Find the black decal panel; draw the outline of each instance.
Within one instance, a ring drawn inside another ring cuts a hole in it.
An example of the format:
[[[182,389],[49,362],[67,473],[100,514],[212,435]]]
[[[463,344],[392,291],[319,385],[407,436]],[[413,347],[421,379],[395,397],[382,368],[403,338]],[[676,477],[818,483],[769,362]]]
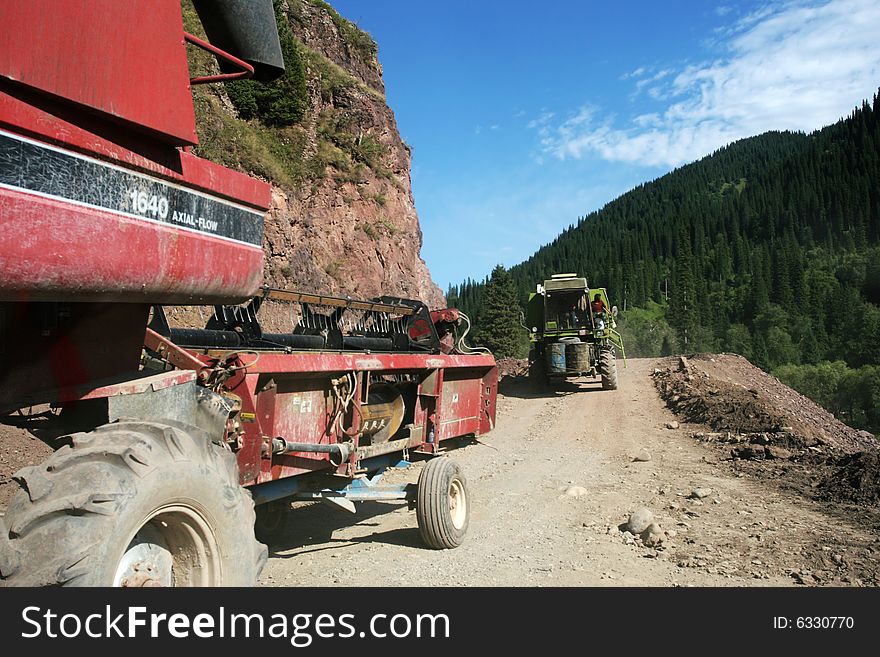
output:
[[[263,228],[263,215],[256,211],[185,189],[145,175],[131,172],[94,160],[0,133],[0,185],[39,195],[49,196],[169,225],[254,245],[261,246]]]

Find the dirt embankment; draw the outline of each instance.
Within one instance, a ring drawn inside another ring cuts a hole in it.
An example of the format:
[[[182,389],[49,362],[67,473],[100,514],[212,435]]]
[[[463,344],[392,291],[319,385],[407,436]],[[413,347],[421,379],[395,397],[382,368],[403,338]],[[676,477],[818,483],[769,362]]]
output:
[[[791,488],[832,505],[839,504],[880,505],[880,454],[877,440],[870,433],[854,429],[841,422],[827,411],[736,354],[719,354],[670,359],[663,368],[656,368],[653,377],[658,390],[670,409],[686,422],[706,424],[712,431],[695,432],[695,437],[705,442],[717,444],[740,467],[774,479],[779,485]]]

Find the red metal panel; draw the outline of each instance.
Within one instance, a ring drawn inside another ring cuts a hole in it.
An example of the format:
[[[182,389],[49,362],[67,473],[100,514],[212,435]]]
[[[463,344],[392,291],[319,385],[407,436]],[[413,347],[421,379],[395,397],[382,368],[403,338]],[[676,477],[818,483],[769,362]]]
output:
[[[249,481],[241,481],[242,485],[250,485],[254,483],[262,483],[267,481],[318,472],[331,473],[334,469],[327,454],[311,454],[307,457],[303,455],[288,455],[276,456],[270,473],[261,475],[259,480]]]
[[[107,383],[83,392],[70,400],[61,399],[58,401],[65,401],[98,399],[116,396],[140,394],[145,392],[162,390],[196,380],[195,372],[189,371],[172,370],[172,371],[137,377],[133,375],[127,375],[124,380],[111,383]]]
[[[293,386],[293,381],[280,381],[277,395],[278,409],[271,435],[283,437],[291,442],[330,443],[330,437],[327,432],[328,426],[327,419],[330,413],[329,400],[325,392],[326,384],[324,380],[299,379]],[[325,458],[327,455],[318,455],[300,454],[304,458]]]
[[[481,417],[480,428],[478,435],[487,433],[494,429],[496,416],[496,408],[498,384],[498,367],[494,367],[484,374],[481,379]]]
[[[456,418],[442,421],[437,433],[441,436],[440,440],[444,440],[470,434],[481,435],[480,428],[480,420],[477,416],[467,418]]]
[[[179,0],[151,0],[147,3],[115,0],[28,0],[0,2],[0,76],[71,102],[140,131],[146,130],[174,144],[197,144]]]
[[[237,455],[237,459],[239,466],[239,477],[242,484],[256,482],[261,471],[263,439],[265,435],[259,417],[260,411],[257,407],[256,389],[258,384],[258,376],[246,376],[242,377],[233,377],[232,381],[240,380],[239,384],[232,387],[235,394],[239,396],[242,402],[241,409],[242,426],[245,431],[245,435]],[[251,417],[254,421],[245,421],[245,415]]]
[[[495,359],[489,355],[437,355],[389,353],[378,353],[370,354],[346,352],[332,353],[303,353],[287,354],[268,352],[261,354],[259,360],[252,366],[248,368],[249,373],[281,374],[286,373],[317,373],[329,376],[351,371],[371,371],[422,372],[427,369],[452,368],[468,368],[481,371],[473,373],[476,378],[482,376],[483,371],[495,368]]]
[[[206,303],[240,301],[255,294],[261,283],[263,253],[261,248],[211,236],[14,191],[6,190],[0,195],[0,230],[8,247],[0,251],[0,298],[7,300],[91,300],[151,303]]]
[[[323,444],[335,443],[337,439],[330,425],[333,412],[331,399],[327,393],[328,379],[306,378],[291,376],[277,378],[274,398],[275,406],[272,423],[261,428],[270,437],[281,437],[292,442]],[[265,473],[264,480],[293,476],[332,468],[329,455],[318,453],[294,453],[276,456],[271,473]]]
[[[462,435],[466,433],[475,433],[479,431],[479,427],[481,395],[481,380],[477,378],[453,379],[456,375],[461,376],[461,373],[451,370],[446,372],[447,376],[444,381],[440,402],[438,406],[438,427],[436,431],[438,439],[442,440]]]

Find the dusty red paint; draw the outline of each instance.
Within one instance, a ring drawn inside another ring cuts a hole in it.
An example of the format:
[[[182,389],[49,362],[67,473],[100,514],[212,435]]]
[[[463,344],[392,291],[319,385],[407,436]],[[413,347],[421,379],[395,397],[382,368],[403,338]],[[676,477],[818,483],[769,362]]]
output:
[[[280,478],[336,469],[339,474],[351,474],[353,470],[332,462],[327,454],[297,453],[266,458],[262,449],[264,440],[280,437],[292,442],[327,444],[348,440],[348,436],[339,436],[331,425],[333,406],[330,381],[352,371],[363,380],[364,372],[376,376],[405,373],[423,382],[417,386],[413,422],[416,434],[409,448],[431,453],[441,441],[469,434],[480,435],[494,427],[497,372],[494,359],[487,355],[372,354],[356,353],[307,353],[285,354],[263,351],[256,360],[251,352],[240,354],[250,365],[228,381],[224,388],[242,399],[242,410],[249,419],[240,423],[245,433],[238,454],[242,485],[248,485]],[[354,410],[344,416],[343,429],[357,434],[359,416]],[[219,353],[201,354],[192,352],[201,364],[216,363]],[[427,442],[431,425],[435,427],[435,443]],[[351,465],[356,465],[354,454]]]
[[[14,300],[26,292],[32,300],[111,301],[158,303],[209,303],[248,298],[256,292],[261,282],[263,249],[203,234],[10,190],[0,189],[0,229],[10,247],[0,251],[0,300]]]
[[[75,397],[68,400],[63,399],[60,401],[67,401],[97,399],[123,395],[140,394],[151,391],[158,391],[195,380],[195,371],[173,370],[134,379],[129,379],[116,383],[111,383],[93,388],[87,391],[78,392]]]
[[[0,3],[0,23],[3,27],[3,37],[0,41],[0,75],[39,91],[57,97],[133,129],[176,145],[197,143],[194,112],[190,98],[188,65],[183,40],[182,17],[178,0],[151,0],[148,4],[113,0],[29,0]]]

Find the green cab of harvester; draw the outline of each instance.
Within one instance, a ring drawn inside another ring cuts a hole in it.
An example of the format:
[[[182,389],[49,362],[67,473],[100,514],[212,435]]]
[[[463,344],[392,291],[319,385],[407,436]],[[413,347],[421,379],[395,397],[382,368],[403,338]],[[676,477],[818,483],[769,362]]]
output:
[[[601,377],[603,390],[617,389],[616,348],[625,357],[623,342],[616,328],[617,306],[611,306],[605,288],[589,288],[586,279],[573,274],[556,274],[537,286],[536,292],[529,295],[526,317],[530,340],[529,369],[530,377],[546,382],[554,378]]]

